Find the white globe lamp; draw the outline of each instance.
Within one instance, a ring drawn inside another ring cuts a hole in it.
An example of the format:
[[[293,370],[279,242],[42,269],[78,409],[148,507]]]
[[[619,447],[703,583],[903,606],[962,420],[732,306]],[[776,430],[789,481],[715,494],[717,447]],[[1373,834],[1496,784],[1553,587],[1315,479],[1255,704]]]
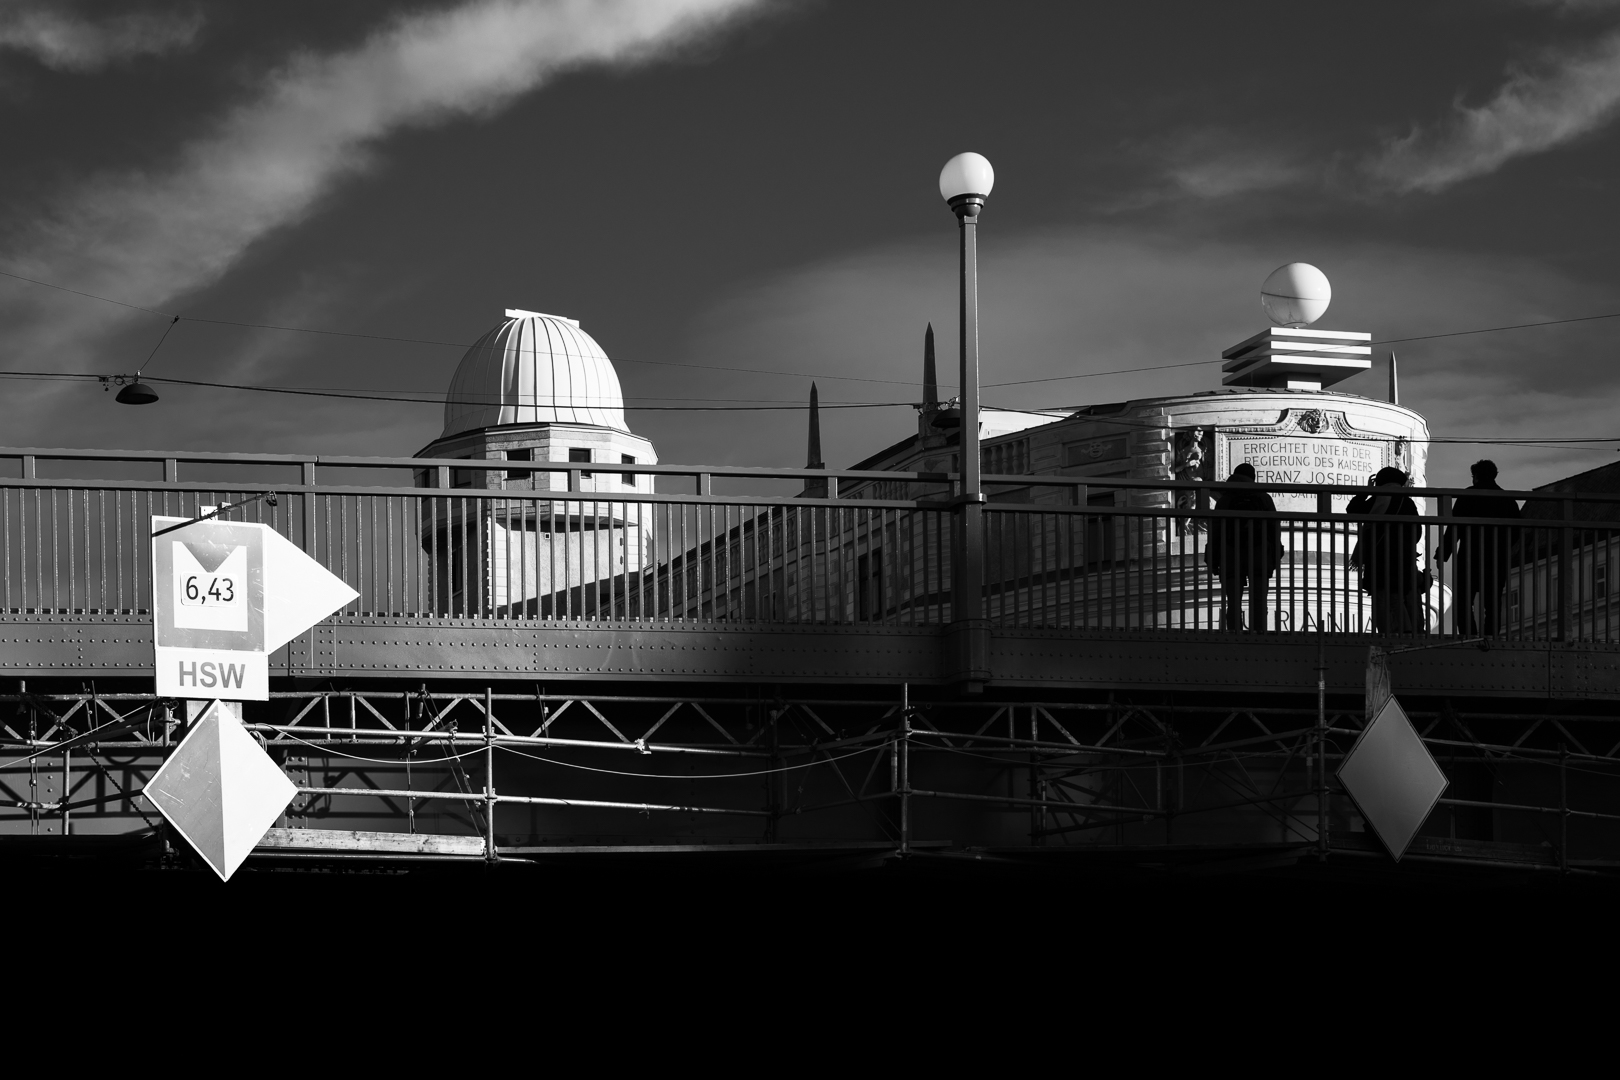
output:
[[[1315,266],[1301,262],[1293,262],[1277,268],[1265,279],[1261,294],[1262,306],[1273,323],[1280,327],[1302,328],[1313,323],[1325,313],[1331,301],[1331,286],[1325,274]]]
[[[990,162],[981,154],[966,151],[953,157],[944,165],[939,178],[939,186],[942,197],[960,214],[968,207],[970,216],[975,216],[994,186],[994,170]]]

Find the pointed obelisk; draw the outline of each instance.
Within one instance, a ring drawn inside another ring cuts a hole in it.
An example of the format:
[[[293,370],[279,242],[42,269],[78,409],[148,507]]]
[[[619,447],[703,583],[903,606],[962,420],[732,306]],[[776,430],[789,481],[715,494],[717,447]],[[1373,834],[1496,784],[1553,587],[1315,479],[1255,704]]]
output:
[[[1388,384],[1388,399],[1391,404],[1399,404],[1398,367],[1396,356],[1391,350],[1389,361]]]
[[[816,383],[812,382],[809,400],[807,457],[805,468],[821,470],[826,467],[822,457],[821,438],[819,416],[819,395]],[[800,497],[813,498],[827,498],[828,487],[825,480],[809,479]]]
[[[825,465],[822,456],[819,417],[819,398],[817,385],[814,381],[810,390],[808,424],[807,469],[824,469]]]
[[[927,326],[925,337],[923,384],[923,400],[920,415],[920,436],[925,438],[933,433],[933,421],[939,409],[935,353],[934,331],[930,322]]]

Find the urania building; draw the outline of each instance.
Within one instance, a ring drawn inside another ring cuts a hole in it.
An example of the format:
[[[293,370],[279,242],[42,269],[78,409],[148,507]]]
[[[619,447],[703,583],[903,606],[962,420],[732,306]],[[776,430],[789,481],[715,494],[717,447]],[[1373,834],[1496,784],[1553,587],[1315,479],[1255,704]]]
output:
[[[936,393],[931,335],[926,343],[916,429],[847,469],[905,475],[845,481],[833,500],[825,483],[807,482],[788,505],[744,501],[711,521],[695,521],[639,497],[653,494],[651,477],[621,470],[658,461],[651,442],[629,431],[618,377],[605,351],[571,319],[513,310],[470,349],[451,380],[443,433],[419,455],[502,462],[420,475],[424,485],[479,490],[485,497],[449,506],[423,535],[423,544],[443,567],[477,567],[444,584],[468,611],[526,610],[541,618],[611,612],[688,619],[910,622],[948,619],[951,544],[935,515],[910,511],[951,498],[961,412]],[[1356,537],[1341,495],[1326,505],[1292,485],[1365,485],[1382,467],[1395,466],[1423,486],[1429,433],[1422,415],[1400,405],[1392,366],[1385,400],[1330,389],[1372,365],[1369,334],[1313,329],[1326,300],[1271,295],[1266,304],[1275,325],[1224,351],[1221,387],[1054,411],[981,410],[981,464],[991,502],[1052,507],[1053,513],[985,518],[986,614],[995,622],[1018,625],[1221,628],[1219,585],[1204,564],[1208,499],[1195,482],[1224,480],[1245,461],[1280,509],[1302,515],[1284,528],[1284,556],[1271,585],[1274,629],[1366,629],[1370,613],[1351,564]],[[811,403],[809,469],[823,468],[815,403]],[[1327,288],[1318,271],[1291,263],[1291,281]],[[1428,619],[1437,626],[1447,600],[1437,585],[1428,598]],[[568,467],[536,472],[533,461]],[[872,506],[866,515],[850,507],[852,499]]]

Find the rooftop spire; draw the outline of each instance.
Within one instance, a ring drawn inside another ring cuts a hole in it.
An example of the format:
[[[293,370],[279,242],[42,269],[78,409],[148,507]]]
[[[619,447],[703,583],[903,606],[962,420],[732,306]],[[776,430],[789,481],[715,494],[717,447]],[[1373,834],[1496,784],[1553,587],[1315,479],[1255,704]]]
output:
[[[927,327],[925,338],[923,388],[923,405],[925,414],[936,411],[938,406],[938,397],[935,352],[934,332],[930,321]]]
[[[1388,384],[1388,401],[1393,404],[1399,404],[1398,367],[1395,354],[1391,350],[1389,363]]]
[[[819,417],[819,397],[816,383],[812,382],[809,401],[808,442],[806,468],[813,469],[826,468],[822,456]]]

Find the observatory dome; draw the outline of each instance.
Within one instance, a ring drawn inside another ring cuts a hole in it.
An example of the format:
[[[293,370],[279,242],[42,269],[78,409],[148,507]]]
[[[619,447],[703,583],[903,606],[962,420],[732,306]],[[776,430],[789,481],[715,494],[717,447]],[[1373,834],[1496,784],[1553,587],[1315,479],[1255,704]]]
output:
[[[508,308],[506,321],[483,335],[465,354],[452,378],[445,403],[445,424],[441,439],[493,426],[555,422],[597,426],[627,432],[621,387],[613,365],[597,342],[579,328],[578,320]]]

